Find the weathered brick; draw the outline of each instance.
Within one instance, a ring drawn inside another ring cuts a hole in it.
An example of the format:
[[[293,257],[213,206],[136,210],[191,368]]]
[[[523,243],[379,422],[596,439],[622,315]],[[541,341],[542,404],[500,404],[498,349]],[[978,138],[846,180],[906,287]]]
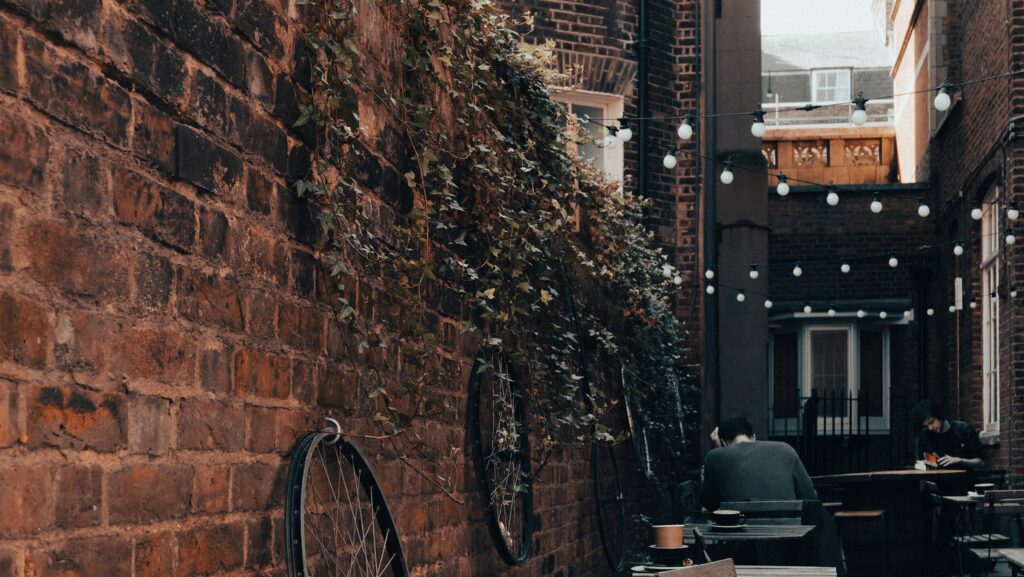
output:
[[[30,273],[41,282],[56,286],[68,293],[79,296],[108,298],[113,301],[126,300],[129,295],[129,286],[126,268],[127,257],[102,238],[102,231],[92,229],[80,232],[69,230],[67,226],[54,222],[37,222],[28,227],[27,238],[32,249],[29,253]]]
[[[279,327],[281,339],[287,344],[292,347],[310,352],[319,353],[324,350],[326,334],[325,317],[323,313],[317,309],[286,302],[281,302],[279,308]]]
[[[176,153],[175,176],[210,192],[229,195],[241,182],[244,175],[242,162],[236,154],[223,147],[191,128],[179,125],[175,129],[175,143]]]
[[[296,358],[292,362],[292,396],[297,400],[303,403],[312,403],[316,398],[316,387],[322,376],[322,367],[316,364]]]
[[[277,448],[277,421],[276,416],[277,410],[268,408],[250,407],[247,412],[249,437],[247,444],[248,450],[257,453],[268,453],[275,452]]]
[[[147,523],[155,521],[182,517],[189,512],[191,500],[191,469],[185,465],[158,465],[145,464],[131,466],[109,473],[108,494],[112,496],[108,502],[110,524],[135,523]]]
[[[192,511],[202,513],[219,513],[228,511],[230,504],[230,465],[198,465],[194,468],[193,479],[193,494]]]
[[[33,447],[50,446],[59,448],[90,449],[102,452],[113,452],[125,446],[126,438],[124,399],[120,395],[95,393],[78,387],[48,387],[37,388],[28,399],[28,446]]]
[[[320,273],[319,267],[312,254],[303,250],[296,249],[292,251],[291,261],[292,263],[292,284],[293,288],[298,294],[308,297],[313,297],[317,292],[317,278]]]
[[[360,400],[360,392],[355,371],[340,365],[330,364],[327,369],[322,385],[318,388],[318,404],[322,406],[349,409],[359,408]]]
[[[134,262],[135,296],[135,302],[140,306],[148,309],[165,310],[170,301],[174,280],[174,269],[168,258],[147,252],[141,252],[135,256]]]
[[[286,468],[281,466],[258,463],[250,463],[235,466],[232,473],[232,509],[237,511],[264,510],[283,505],[283,485],[285,478]]]
[[[118,340],[119,345],[112,355],[111,372],[131,378],[147,379],[169,384],[189,385],[193,381],[196,358],[196,349],[193,337],[170,328],[133,328],[122,331]]]
[[[145,160],[164,175],[172,175],[175,167],[175,149],[174,124],[171,117],[145,102],[137,100],[134,107],[135,112],[134,116],[131,148],[134,154]]]
[[[180,269],[178,276],[179,280],[177,293],[178,309],[184,317],[195,322],[216,324],[235,330],[242,330],[242,306],[235,282],[230,279],[189,269]]]
[[[93,155],[87,152],[74,149],[66,149],[64,156],[62,166],[61,190],[65,201],[72,210],[90,215],[100,214],[104,209],[107,184],[106,174],[99,160]]]
[[[263,397],[285,399],[289,396],[291,366],[289,358],[273,353],[243,348],[238,348],[235,353],[234,371],[235,379],[235,392],[240,395],[251,394]]]
[[[201,69],[196,71],[192,79],[189,104],[189,111],[201,125],[205,126],[217,133],[223,135],[227,133],[227,97],[226,92],[221,82],[215,75],[209,74]]]
[[[128,448],[130,452],[157,456],[166,454],[170,447],[173,430],[173,425],[171,417],[171,400],[162,398],[146,396],[134,396],[129,399],[128,410]]]
[[[257,108],[248,101],[236,98],[229,98],[228,107],[228,137],[234,141],[245,143],[271,165],[280,174],[286,174],[288,163],[288,142],[284,131],[279,128]]]
[[[0,18],[0,53],[8,56],[0,61],[0,90],[15,92],[19,87],[19,80],[16,66],[18,58],[18,33],[14,23],[6,18]]]
[[[158,98],[173,105],[177,105],[183,95],[187,70],[183,57],[176,51],[167,46],[143,24],[116,10],[110,10],[104,24],[104,47],[114,64],[130,78]]]
[[[44,168],[49,158],[50,144],[47,134],[39,127],[29,122],[25,116],[6,106],[0,109],[0,134],[5,135],[0,141],[0,181],[11,185],[35,188],[41,186]]]
[[[255,50],[249,50],[247,56],[246,68],[247,86],[247,94],[254,98],[268,109],[273,106],[274,96],[273,84],[274,80],[273,74],[263,56]]]
[[[142,232],[183,252],[190,253],[195,243],[196,219],[194,203],[182,195],[124,167],[115,167],[112,172],[111,186],[115,213],[122,223],[138,227]]]
[[[280,58],[284,53],[284,48],[280,39],[279,32],[287,29],[287,25],[284,21],[271,7],[269,3],[263,0],[236,0],[236,16],[237,25],[241,33],[258,48],[273,57]]]
[[[268,179],[255,169],[249,168],[247,172],[246,195],[250,210],[266,215],[269,215],[274,202],[273,196],[276,188],[274,182]]]
[[[57,470],[56,479],[57,488],[55,509],[56,523],[59,528],[69,529],[101,525],[102,488],[101,484],[102,470],[99,466],[90,466],[68,465]]]
[[[17,386],[11,381],[0,379],[0,449],[12,446],[17,442],[20,434],[20,426],[19,395]]]
[[[210,348],[203,348],[200,353],[199,375],[201,384],[204,390],[217,394],[225,394],[231,392],[233,388],[231,378],[231,369],[233,354],[230,347],[215,346]]]
[[[178,548],[177,575],[181,577],[195,577],[229,572],[242,568],[244,557],[244,526],[240,523],[233,524],[204,525],[180,534],[178,538],[179,544]]]
[[[0,271],[7,271],[12,269],[13,265],[13,261],[12,246],[14,235],[15,211],[14,206],[4,203],[0,203]]]
[[[55,117],[88,132],[95,132],[104,136],[116,146],[126,146],[131,116],[132,102],[125,90],[94,71],[84,63],[72,60],[41,40],[28,36],[23,36],[29,96],[41,108]]]
[[[95,50],[98,46],[99,29],[102,0],[9,0],[15,5],[25,11],[45,28],[57,33],[66,40],[88,50]]]
[[[6,468],[0,469],[0,487],[5,488],[0,493],[0,506],[4,512],[0,517],[0,537],[8,538],[30,534],[52,527],[54,523],[54,493],[53,472],[50,467],[27,466],[9,462]]]
[[[251,570],[257,570],[269,567],[273,560],[274,540],[272,521],[268,516],[246,524],[248,536],[247,542],[248,544],[245,567]]]
[[[204,11],[194,0],[182,0],[175,3],[173,14],[173,29],[174,37],[182,47],[221,73],[234,85],[239,88],[245,88],[244,66],[245,62],[245,49],[241,41]]]
[[[230,250],[229,241],[229,223],[227,217],[221,212],[203,207],[200,211],[199,222],[200,230],[199,237],[200,253],[209,259],[216,261],[225,260],[226,253]]]
[[[52,335],[51,325],[46,311],[33,301],[17,295],[0,293],[0,326],[0,359],[8,360],[23,365],[40,368],[46,366]]]
[[[174,575],[174,566],[176,559],[175,551],[176,539],[175,534],[168,532],[160,532],[158,533],[146,534],[136,538],[134,557],[135,577],[163,577]]]
[[[79,538],[59,541],[54,545],[49,546],[37,544],[26,553],[25,568],[25,577],[100,577],[112,575],[131,575],[132,547],[124,537],[117,535],[102,536]]]
[[[196,399],[188,399],[181,402],[178,415],[177,448],[191,450],[239,451],[244,447],[245,437],[245,422],[243,408],[220,402]]]
[[[284,222],[287,232],[300,242],[309,245],[315,244],[320,237],[320,232],[311,212],[311,207],[308,201],[299,197],[294,190],[290,189],[278,195],[278,213]]]
[[[255,227],[249,227],[246,231],[245,244],[239,256],[244,260],[240,265],[251,269],[258,274],[280,286],[287,284],[289,264],[288,260],[290,255],[285,246]]]
[[[277,436],[277,453],[283,456],[291,453],[294,449],[296,443],[300,436],[316,428],[309,415],[301,411],[278,411]]]
[[[278,300],[277,296],[269,293],[253,292],[246,297],[246,324],[250,334],[273,340],[277,335],[277,314]]]

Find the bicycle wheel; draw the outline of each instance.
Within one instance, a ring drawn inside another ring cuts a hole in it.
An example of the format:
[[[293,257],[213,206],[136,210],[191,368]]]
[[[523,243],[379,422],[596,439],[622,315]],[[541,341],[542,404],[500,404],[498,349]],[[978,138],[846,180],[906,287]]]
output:
[[[521,565],[530,555],[532,547],[533,511],[531,469],[525,400],[519,392],[513,368],[505,354],[483,352],[476,360],[470,382],[469,432],[477,476],[483,498],[488,510],[488,523],[498,552],[504,561],[512,565]]]
[[[299,439],[287,476],[285,515],[286,561],[289,577],[355,576],[362,577],[408,577],[408,570],[395,525],[371,468],[355,446],[335,433],[310,432]]]

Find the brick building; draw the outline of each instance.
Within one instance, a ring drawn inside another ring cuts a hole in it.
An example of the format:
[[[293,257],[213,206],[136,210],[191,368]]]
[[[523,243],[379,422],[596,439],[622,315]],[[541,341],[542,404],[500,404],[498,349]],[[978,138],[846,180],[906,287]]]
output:
[[[356,355],[333,317],[314,242],[315,223],[289,186],[310,161],[303,134],[292,128],[306,93],[301,11],[294,1],[96,0],[73,2],[14,0],[0,4],[0,347],[0,574],[21,577],[52,575],[234,575],[283,574],[283,476],[295,438],[330,413],[370,426],[356,399],[356,383],[371,370],[393,370],[380,355]],[[415,575],[610,575],[597,535],[586,451],[558,454],[536,489],[535,556],[519,569],[503,564],[488,538],[471,468],[463,456],[452,467],[463,506],[447,498],[383,447],[368,442],[363,448],[376,466]],[[510,12],[528,8],[537,14],[537,38],[554,38],[562,66],[582,65],[581,92],[563,95],[566,103],[611,114],[676,116],[701,109],[702,25],[723,18],[698,1],[508,1]],[[703,214],[695,190],[704,169],[696,155],[683,156],[675,173],[660,169],[664,147],[674,143],[675,125],[651,123],[627,148],[618,162],[657,203],[650,221],[688,280],[679,307],[692,321],[693,358],[700,359],[701,259],[697,229]],[[402,34],[368,2],[360,14],[377,27],[363,37],[372,53]],[[475,343],[453,336],[438,344],[467,371]],[[432,423],[431,438],[462,440],[465,432],[458,420]],[[369,189],[384,195],[383,184],[402,177],[392,166],[381,166],[383,177]],[[756,143],[725,144],[757,156]],[[446,327],[461,320],[442,315]]]

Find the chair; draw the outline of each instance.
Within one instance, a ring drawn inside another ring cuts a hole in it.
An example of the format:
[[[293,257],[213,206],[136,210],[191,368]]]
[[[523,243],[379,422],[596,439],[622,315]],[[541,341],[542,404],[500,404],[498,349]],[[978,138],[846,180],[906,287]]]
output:
[[[800,525],[804,516],[805,501],[799,500],[781,500],[777,501],[750,501],[722,502],[719,508],[739,511],[744,514],[748,523],[762,525]]]
[[[732,559],[725,559],[715,562],[656,573],[656,577],[736,577],[737,573]]]
[[[879,524],[881,545],[883,552],[882,567],[884,576],[890,575],[891,561],[889,544],[890,538],[889,534],[888,521],[885,510],[852,510],[848,511],[838,511],[832,514],[844,539],[844,545],[847,541],[843,530],[850,524],[860,522],[875,522]],[[845,557],[849,562],[850,556],[846,551]]]

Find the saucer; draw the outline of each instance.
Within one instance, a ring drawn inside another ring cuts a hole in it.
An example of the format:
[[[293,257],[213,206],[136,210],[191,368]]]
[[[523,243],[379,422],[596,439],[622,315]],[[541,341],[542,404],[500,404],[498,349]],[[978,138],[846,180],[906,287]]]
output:
[[[688,548],[689,546],[685,544],[679,547],[659,547],[653,544],[649,546],[650,548],[659,551],[663,551],[667,552],[672,551],[681,551]]]
[[[742,530],[746,528],[746,524],[728,525],[719,525],[712,522],[708,524],[709,528],[714,530],[731,531],[737,531]]]
[[[973,491],[968,491],[967,496],[968,497],[975,500],[982,500],[986,497],[985,496],[984,494],[979,494]]]

